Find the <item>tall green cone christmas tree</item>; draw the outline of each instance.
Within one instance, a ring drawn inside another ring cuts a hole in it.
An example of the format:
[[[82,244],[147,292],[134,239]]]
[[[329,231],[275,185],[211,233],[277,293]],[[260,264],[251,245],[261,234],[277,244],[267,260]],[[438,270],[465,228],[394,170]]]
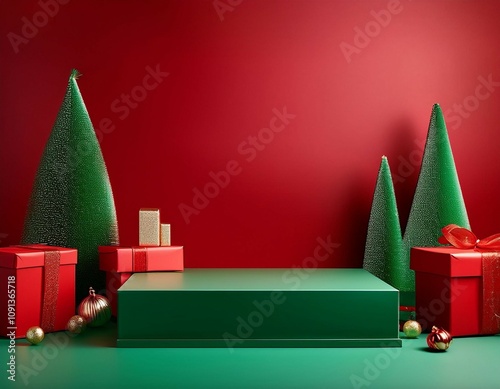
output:
[[[70,76],[65,96],[43,154],[34,183],[23,232],[22,244],[42,243],[78,249],[78,263],[76,269],[76,294],[77,302],[88,295],[88,289],[92,286],[96,291],[105,288],[104,272],[99,271],[98,254],[98,245],[113,245],[119,242],[117,219],[111,186],[101,150],[88,113],[77,84],[78,71],[73,70]]]
[[[410,251],[411,247],[420,246],[439,246],[438,239],[441,235],[441,228],[449,224],[456,224],[462,227],[470,228],[466,209],[458,177],[442,111],[439,105],[434,104],[432,111],[422,163],[416,188],[403,240],[406,252],[406,260],[409,267]],[[412,289],[414,292],[414,274],[412,270]]]
[[[410,269],[405,265],[401,230],[394,189],[389,164],[387,158],[383,156],[379,170],[371,208],[364,256],[363,267],[376,276],[399,290],[407,290],[410,286],[411,278]]]

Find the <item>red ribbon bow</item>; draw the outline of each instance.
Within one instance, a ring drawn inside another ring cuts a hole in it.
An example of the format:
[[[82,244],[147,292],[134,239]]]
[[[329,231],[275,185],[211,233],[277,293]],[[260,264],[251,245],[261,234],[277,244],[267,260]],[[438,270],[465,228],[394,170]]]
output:
[[[438,242],[442,244],[450,244],[455,247],[461,249],[472,249],[495,250],[500,250],[500,233],[495,234],[479,240],[473,232],[467,229],[454,224],[450,224],[442,228],[443,236],[439,237]]]

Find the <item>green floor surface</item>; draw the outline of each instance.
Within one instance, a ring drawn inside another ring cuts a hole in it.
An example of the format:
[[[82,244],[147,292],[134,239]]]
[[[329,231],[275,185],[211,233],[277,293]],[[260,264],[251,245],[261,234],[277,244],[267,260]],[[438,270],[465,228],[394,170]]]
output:
[[[15,347],[16,381],[12,382],[8,378],[9,339],[0,339],[0,362],[3,367],[0,374],[0,388],[80,389],[121,388],[219,388],[263,388],[267,389],[280,388],[341,388],[406,388],[476,388],[487,389],[500,387],[500,336],[456,338],[450,349],[443,353],[430,352],[427,348],[424,334],[414,341],[403,337],[403,348],[314,349],[310,348],[296,349],[229,349],[225,348],[199,349],[138,348],[134,349],[116,348],[116,324],[108,323],[105,327],[90,329],[85,333],[74,337],[62,332],[47,335],[44,341],[38,346],[30,346],[26,340],[18,340]]]

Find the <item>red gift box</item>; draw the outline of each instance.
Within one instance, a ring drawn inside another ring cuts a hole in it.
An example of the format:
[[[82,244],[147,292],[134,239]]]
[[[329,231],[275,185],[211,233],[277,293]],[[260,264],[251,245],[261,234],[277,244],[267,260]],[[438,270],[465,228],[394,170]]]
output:
[[[136,246],[132,247],[110,246],[99,246],[100,269],[106,272],[106,284],[107,296],[110,302],[113,315],[117,316],[117,291],[131,276],[134,272],[175,271],[184,271],[183,250],[183,246],[156,246],[152,247]]]
[[[411,262],[410,267],[415,271],[416,289],[416,311],[417,319],[424,329],[430,330],[433,325],[446,329],[454,336],[461,336],[495,334],[500,332],[500,252],[480,250],[467,250],[450,247],[433,247],[423,248],[419,247],[411,249]]]
[[[0,300],[0,335],[5,336],[19,338],[25,337],[27,330],[33,326],[40,326],[45,332],[49,332],[65,330],[67,322],[75,313],[75,266],[77,262],[77,249],[40,245],[31,245],[29,246],[13,246],[0,248]]]

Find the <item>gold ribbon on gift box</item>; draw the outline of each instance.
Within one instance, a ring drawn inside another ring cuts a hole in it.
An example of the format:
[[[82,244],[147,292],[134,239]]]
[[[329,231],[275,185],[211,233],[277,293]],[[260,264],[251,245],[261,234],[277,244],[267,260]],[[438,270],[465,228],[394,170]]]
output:
[[[59,276],[60,260],[61,256],[59,250],[47,250],[47,248],[36,245],[24,245],[19,247],[26,248],[32,250],[43,251],[44,253],[43,280],[41,318],[40,323],[40,327],[46,332],[54,331],[56,314],[57,302],[59,291]]]
[[[496,333],[500,332],[500,252],[481,252],[482,257],[483,277],[483,301],[482,328],[482,333]]]

